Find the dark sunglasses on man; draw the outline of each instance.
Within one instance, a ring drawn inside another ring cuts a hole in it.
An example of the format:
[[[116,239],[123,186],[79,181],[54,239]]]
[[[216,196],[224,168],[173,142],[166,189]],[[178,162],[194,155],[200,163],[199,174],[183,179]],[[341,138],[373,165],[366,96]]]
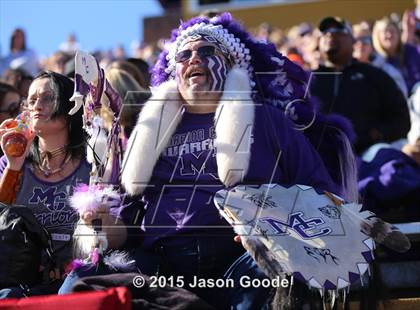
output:
[[[372,40],[370,36],[363,36],[361,37],[355,38],[355,42],[360,42],[364,45],[370,45],[372,44]]]
[[[207,45],[209,46],[203,46],[199,47],[196,51],[199,57],[202,58],[210,57],[215,55],[216,53],[216,48],[215,46]],[[177,53],[175,57],[175,60],[177,63],[184,62],[190,59],[194,50],[186,49],[188,50],[183,50]]]
[[[332,27],[328,28],[321,32],[324,34],[330,33],[333,34],[350,34],[350,31],[346,28],[341,28]]]

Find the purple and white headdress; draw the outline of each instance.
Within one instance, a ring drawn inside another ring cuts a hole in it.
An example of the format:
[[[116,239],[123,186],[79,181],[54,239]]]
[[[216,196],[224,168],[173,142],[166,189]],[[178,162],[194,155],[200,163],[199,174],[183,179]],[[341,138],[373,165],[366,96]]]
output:
[[[253,79],[253,68],[250,62],[251,58],[250,51],[240,39],[236,37],[220,24],[217,25],[200,22],[189,27],[181,31],[179,35],[174,42],[171,43],[166,58],[168,62],[168,66],[165,70],[171,77],[175,77],[175,68],[176,64],[175,60],[175,56],[187,40],[194,40],[202,38],[209,42],[217,44],[224,54],[230,55],[236,65],[240,68],[247,70],[250,78],[251,88],[256,85]],[[217,19],[212,19],[209,21],[217,21]]]
[[[202,17],[196,17],[182,23],[177,29],[173,30],[170,41],[160,55],[156,64],[152,70],[152,85],[157,86],[169,80],[174,79],[175,71],[175,56],[186,40],[193,40],[195,36],[205,37],[206,41],[213,40],[220,47],[225,49],[235,64],[247,71],[252,91],[251,98],[256,102],[272,105],[283,110],[288,117],[294,122],[297,130],[302,130],[319,152],[335,182],[342,185],[343,191],[339,194],[353,202],[357,196],[357,192],[355,180],[356,173],[351,156],[351,148],[348,140],[352,141],[355,137],[351,123],[343,117],[338,115],[324,115],[317,113],[316,102],[309,97],[308,87],[309,75],[298,65],[279,53],[273,43],[258,40],[251,35],[245,28],[232,18],[231,13],[223,13],[212,18]],[[339,150],[334,154],[333,149]]]
[[[152,85],[156,86],[175,77],[175,56],[184,43],[188,40],[194,40],[197,35],[210,42],[214,42],[223,52],[228,54],[233,61],[235,65],[247,71],[253,92],[252,96],[255,101],[268,103],[285,109],[288,103],[294,100],[304,98],[308,76],[303,69],[278,52],[272,43],[257,40],[241,25],[233,19],[230,13],[223,13],[210,19],[205,17],[196,17],[182,23],[177,29],[173,30],[170,41],[160,55],[158,60],[152,71]]]

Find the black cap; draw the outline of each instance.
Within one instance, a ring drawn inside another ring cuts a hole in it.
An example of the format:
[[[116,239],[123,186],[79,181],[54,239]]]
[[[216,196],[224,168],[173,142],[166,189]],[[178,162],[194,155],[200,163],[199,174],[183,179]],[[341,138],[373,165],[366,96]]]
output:
[[[348,34],[352,35],[352,30],[350,24],[348,23],[343,19],[339,17],[333,17],[329,16],[321,20],[318,27],[321,32],[323,32],[330,28],[336,28],[344,30],[344,32],[348,33]]]

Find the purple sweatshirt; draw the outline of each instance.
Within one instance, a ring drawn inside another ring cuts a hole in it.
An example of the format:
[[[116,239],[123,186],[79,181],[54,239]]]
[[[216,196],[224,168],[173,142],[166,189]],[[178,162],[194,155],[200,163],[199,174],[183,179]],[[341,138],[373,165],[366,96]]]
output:
[[[147,209],[144,221],[145,231],[144,247],[149,248],[159,239],[169,237],[205,234],[210,235],[233,234],[232,230],[227,222],[222,219],[213,203],[213,197],[216,192],[224,187],[217,175],[216,151],[213,144],[215,136],[214,113],[204,114],[193,114],[185,112],[182,119],[168,145],[163,152],[154,169],[150,185],[144,194]],[[312,186],[320,190],[326,190],[337,193],[337,187],[331,180],[321,159],[310,143],[302,133],[292,128],[292,124],[280,110],[266,105],[256,106],[250,162],[248,172],[243,183],[250,184],[278,183],[284,185],[302,184]],[[281,154],[276,167],[277,158]]]

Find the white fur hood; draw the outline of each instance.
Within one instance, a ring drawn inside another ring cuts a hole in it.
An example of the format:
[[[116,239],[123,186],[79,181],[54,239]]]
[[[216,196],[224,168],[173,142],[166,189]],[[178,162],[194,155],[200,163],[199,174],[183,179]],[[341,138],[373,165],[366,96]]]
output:
[[[140,113],[136,126],[129,139],[122,167],[122,183],[127,192],[132,195],[142,193],[150,180],[155,165],[164,149],[168,144],[182,118],[183,108],[175,80],[171,80],[162,84],[153,91],[153,95],[145,105]],[[248,170],[250,155],[251,137],[254,120],[255,108],[251,98],[250,82],[246,70],[234,68],[228,73],[223,94],[219,102],[215,115],[216,138],[214,144],[216,151],[216,158],[218,169],[218,176],[225,186],[231,186],[243,180]]]

